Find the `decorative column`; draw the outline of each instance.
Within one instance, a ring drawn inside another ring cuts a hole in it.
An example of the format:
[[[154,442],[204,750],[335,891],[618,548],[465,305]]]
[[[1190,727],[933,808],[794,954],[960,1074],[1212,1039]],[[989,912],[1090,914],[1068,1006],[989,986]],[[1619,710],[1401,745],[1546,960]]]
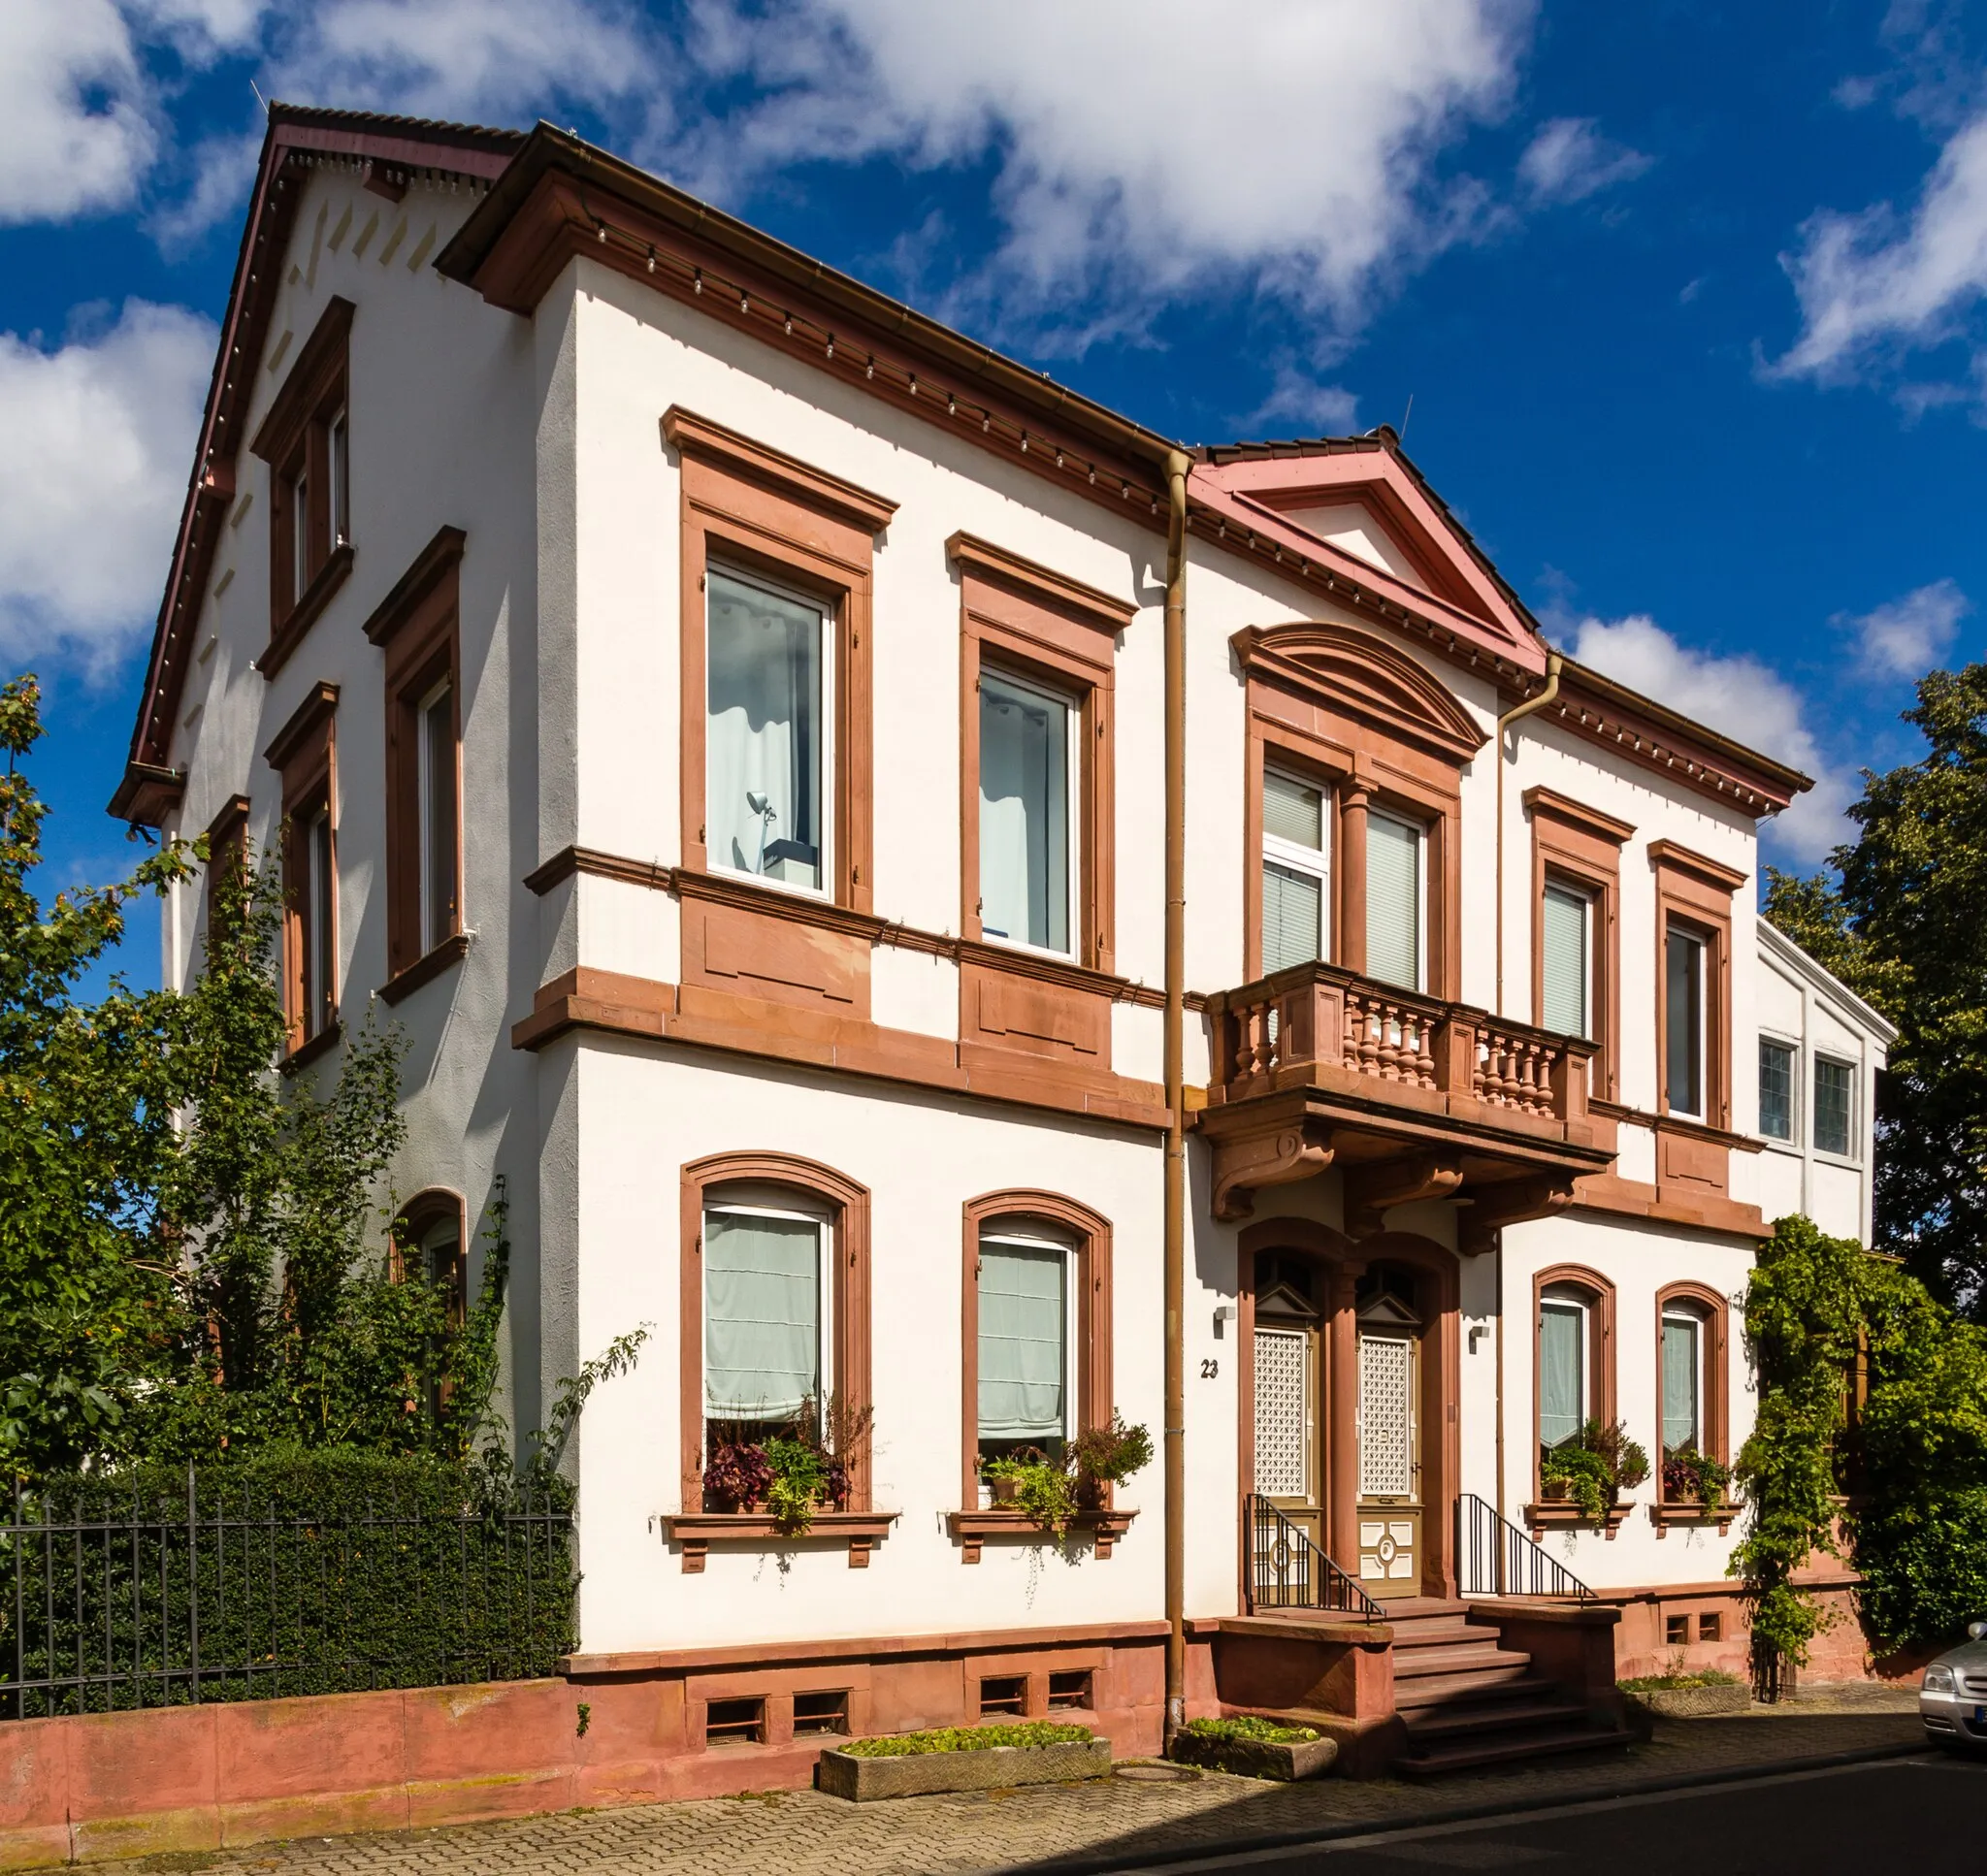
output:
[[[1366,969],[1368,808],[1372,790],[1364,780],[1356,777],[1338,790],[1338,823],[1339,852],[1332,857],[1338,880],[1339,922],[1337,960],[1344,968],[1363,975]]]
[[[1358,1551],[1356,1521],[1358,1373],[1356,1285],[1366,1267],[1361,1261],[1334,1264],[1329,1276],[1327,1431],[1328,1493],[1326,1525],[1329,1555],[1339,1567],[1356,1577]]]

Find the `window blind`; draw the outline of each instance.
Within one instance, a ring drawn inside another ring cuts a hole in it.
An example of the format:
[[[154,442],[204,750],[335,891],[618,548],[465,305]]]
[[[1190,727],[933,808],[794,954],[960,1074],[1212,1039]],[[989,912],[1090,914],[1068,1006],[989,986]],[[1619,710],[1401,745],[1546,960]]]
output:
[[[1589,981],[1589,924],[1591,904],[1586,895],[1550,884],[1546,888],[1543,911],[1543,1021],[1546,1028],[1568,1036],[1590,1038]]]
[[[1367,976],[1410,989],[1421,988],[1420,935],[1422,832],[1418,827],[1386,815],[1369,814],[1367,837]]]
[[[823,615],[819,609],[713,568],[707,573],[706,845],[713,864],[816,888],[825,885],[822,845],[823,742]]]
[[[704,1219],[704,1399],[707,1417],[776,1421],[797,1415],[805,1400],[821,1400],[820,1224],[812,1220],[713,1211]]]
[[[1663,1380],[1662,1443],[1667,1453],[1686,1449],[1701,1450],[1698,1406],[1700,1395],[1700,1323],[1693,1317],[1665,1315],[1662,1324]]]
[[[1287,841],[1298,847],[1321,853],[1323,846],[1323,791],[1272,769],[1265,769],[1263,779],[1262,818],[1263,833],[1268,838]]]
[[[1584,1345],[1585,1312],[1578,1304],[1547,1302],[1542,1305],[1539,1332],[1539,1439],[1547,1447],[1561,1445],[1578,1436],[1584,1418]]]
[[[1759,1044],[1759,1130],[1767,1138],[1791,1142],[1793,1138],[1794,1051],[1790,1046],[1762,1038]]]
[[[983,1439],[1044,1440],[1062,1437],[1066,1431],[1064,1399],[1066,1369],[1065,1250],[982,1240],[979,1258],[977,1364],[979,1435]]]
[[[1316,961],[1323,955],[1323,883],[1318,877],[1265,861],[1262,888],[1262,971],[1265,976],[1293,965]]]
[[[980,881],[982,928],[987,934],[1059,952],[1070,951],[1069,704],[990,672],[980,678]]]

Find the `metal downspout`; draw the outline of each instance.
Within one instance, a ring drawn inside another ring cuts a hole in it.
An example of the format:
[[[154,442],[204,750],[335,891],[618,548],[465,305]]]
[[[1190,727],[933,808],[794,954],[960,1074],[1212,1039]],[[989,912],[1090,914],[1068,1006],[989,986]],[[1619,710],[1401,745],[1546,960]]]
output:
[[[1504,864],[1505,825],[1504,801],[1505,740],[1507,730],[1518,721],[1556,700],[1564,660],[1559,652],[1547,652],[1546,686],[1538,695],[1519,703],[1499,718],[1496,728],[1496,791],[1494,915],[1496,973],[1494,1013],[1501,1019],[1505,1013],[1504,931],[1505,927]],[[1495,1289],[1497,1304],[1495,1323],[1495,1508],[1500,1519],[1504,1516],[1506,1490],[1505,1421],[1505,1324],[1504,1273],[1501,1231],[1495,1252]]]
[[[1184,1301],[1186,1204],[1184,1052],[1186,777],[1186,563],[1188,457],[1176,449],[1165,458],[1169,507],[1163,646],[1164,683],[1164,1000],[1163,1077],[1168,1118],[1164,1159],[1163,1218],[1164,1399],[1164,1593],[1167,1633],[1164,1738],[1169,1743],[1184,1723],[1186,1520]]]

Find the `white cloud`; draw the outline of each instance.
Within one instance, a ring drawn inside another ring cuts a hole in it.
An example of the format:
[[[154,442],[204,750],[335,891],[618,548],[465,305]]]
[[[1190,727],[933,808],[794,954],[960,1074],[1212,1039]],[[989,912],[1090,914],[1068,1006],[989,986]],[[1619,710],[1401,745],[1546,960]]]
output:
[[[1987,388],[1987,342],[1980,338],[1976,314],[1987,289],[1987,111],[1958,128],[1945,144],[1908,218],[1885,202],[1849,214],[1823,209],[1802,225],[1799,249],[1781,258],[1799,300],[1803,331],[1786,354],[1768,368],[1770,375],[1840,382],[1871,375],[1914,350],[1935,349],[1957,340],[1969,349],[1975,397]],[[1919,395],[1919,407],[1939,399]]]
[[[109,328],[49,351],[13,334],[0,334],[0,431],[9,444],[0,454],[0,648],[10,662],[54,655],[98,670],[144,638],[163,587],[218,334],[212,322],[188,310],[132,300]]]
[[[1840,615],[1837,621],[1853,629],[1865,668],[1881,677],[1915,679],[1941,662],[1955,640],[1960,620],[1971,610],[1971,603],[1954,580],[1944,578],[1916,589],[1863,615]]]
[[[0,7],[0,224],[53,220],[123,207],[132,200],[159,146],[150,92],[124,19],[110,0],[10,0]]]
[[[700,0],[688,49],[719,81],[754,85],[759,95],[716,120],[693,123],[660,147],[665,160],[695,186],[732,197],[758,178],[808,162],[889,157],[917,169],[989,162],[1006,240],[992,264],[1003,303],[1069,315],[1072,299],[1152,304],[1190,283],[1239,274],[1354,328],[1388,277],[1482,228],[1490,211],[1482,185],[1442,177],[1438,160],[1476,122],[1505,113],[1534,11],[1526,0],[1256,0],[1245,21],[1188,0],[1012,0],[997,9],[934,7],[927,0],[775,0],[748,9],[737,0]]]
[[[1843,812],[1857,793],[1849,777],[1830,763],[1806,721],[1804,700],[1795,688],[1751,655],[1721,657],[1685,647],[1645,614],[1611,621],[1589,616],[1577,622],[1574,657],[1636,691],[1814,778],[1814,787],[1766,826],[1771,840],[1804,864],[1815,864],[1851,833]]]
[[[1261,437],[1277,425],[1295,425],[1303,435],[1346,435],[1353,431],[1356,408],[1355,394],[1340,386],[1321,383],[1298,366],[1290,355],[1285,354],[1274,359],[1272,387],[1263,402],[1239,421],[1238,430],[1245,437]]]
[[[1548,121],[1537,134],[1519,160],[1517,175],[1535,206],[1574,203],[1645,174],[1652,165],[1654,158],[1600,135],[1594,119],[1562,117]]]

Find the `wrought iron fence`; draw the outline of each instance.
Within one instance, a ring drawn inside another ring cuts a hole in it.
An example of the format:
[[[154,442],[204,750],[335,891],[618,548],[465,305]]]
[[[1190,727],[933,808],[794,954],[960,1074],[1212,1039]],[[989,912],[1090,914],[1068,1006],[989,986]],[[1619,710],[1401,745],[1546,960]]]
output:
[[[1247,1500],[1245,1518],[1250,1543],[1250,1595],[1252,1611],[1266,1608],[1302,1608],[1345,1615],[1369,1622],[1381,1617],[1381,1606],[1300,1528],[1267,1499],[1252,1493]]]
[[[1594,1592],[1525,1534],[1475,1494],[1463,1493],[1457,1501],[1457,1592],[1464,1597],[1541,1597],[1587,1601],[1595,1600]]]
[[[189,1466],[180,1490],[122,1493],[80,1480],[68,1490],[15,1495],[0,1523],[0,1720],[196,1702],[547,1676],[571,1645],[574,1594],[570,1510],[523,1486],[499,1501],[438,1489],[432,1472],[407,1489],[350,1495],[321,1512],[297,1507],[292,1495],[206,1480]]]

